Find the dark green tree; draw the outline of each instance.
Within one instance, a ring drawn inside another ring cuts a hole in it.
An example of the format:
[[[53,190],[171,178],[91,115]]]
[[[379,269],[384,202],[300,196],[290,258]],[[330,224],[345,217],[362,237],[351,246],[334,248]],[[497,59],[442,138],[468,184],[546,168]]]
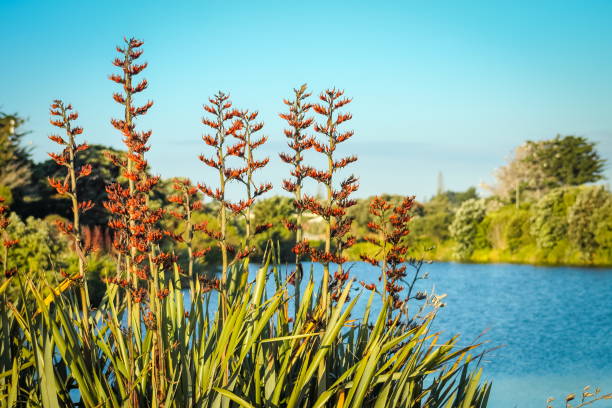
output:
[[[284,220],[289,220],[294,216],[293,199],[282,196],[274,196],[272,197],[260,200],[255,205],[253,211],[253,225],[261,225],[270,224],[273,226],[260,234],[254,236],[253,241],[253,245],[257,251],[256,255],[261,255],[268,242],[271,241],[276,245],[280,246],[281,255],[285,261],[292,261],[292,255],[291,250],[294,244],[294,238],[292,232],[283,227]]]
[[[92,165],[93,171],[89,177],[78,179],[77,186],[80,193],[80,199],[84,201],[92,201],[95,205],[91,210],[83,214],[82,223],[86,225],[106,225],[108,218],[108,214],[101,203],[107,199],[106,186],[117,180],[119,173],[119,168],[113,164],[105,154],[107,152],[120,156],[124,153],[104,145],[91,145],[88,149],[80,153],[79,158],[84,162]],[[34,195],[30,202],[23,203],[21,215],[31,215],[42,218],[50,214],[55,214],[66,217],[70,214],[70,206],[68,201],[61,197],[57,196],[56,192],[50,187],[47,181],[47,177],[63,177],[62,168],[56,164],[53,160],[49,159],[34,166],[32,175]]]
[[[475,187],[471,187],[464,191],[447,191],[443,193],[448,199],[451,205],[457,207],[461,205],[465,201],[472,199],[479,199],[478,194]]]
[[[30,158],[30,149],[23,146],[23,138],[27,133],[21,130],[21,128],[25,121],[16,114],[10,114],[0,113],[0,186],[12,190],[27,185],[30,181],[32,162]]]
[[[603,172],[606,160],[601,158],[595,147],[595,143],[589,141],[583,137],[570,135],[564,136],[557,135],[554,139],[546,140],[539,142],[527,142],[533,146],[532,152],[525,160],[532,163],[540,165],[543,171],[549,178],[554,186],[575,186],[604,179]]]
[[[437,245],[449,238],[449,226],[453,220],[454,209],[447,195],[443,193],[435,196],[429,201],[424,203],[415,212],[414,217],[411,223],[411,233],[408,238],[417,241],[423,241],[427,246]]]
[[[428,201],[421,204],[417,203],[414,208],[411,224],[411,233],[408,238],[411,243],[419,248],[422,246],[426,248],[439,245],[450,238],[449,227],[453,221],[455,212],[462,203],[468,200],[478,198],[476,190],[473,186],[465,191],[446,191],[437,194]]]

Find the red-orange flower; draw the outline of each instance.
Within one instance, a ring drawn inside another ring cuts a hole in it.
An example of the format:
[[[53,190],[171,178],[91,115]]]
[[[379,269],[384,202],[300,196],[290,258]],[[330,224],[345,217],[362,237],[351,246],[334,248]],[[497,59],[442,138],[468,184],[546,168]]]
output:
[[[396,308],[400,308],[404,303],[399,297],[400,293],[404,288],[399,284],[406,276],[406,266],[408,249],[407,244],[403,238],[409,233],[408,224],[411,218],[410,212],[414,203],[414,197],[405,197],[400,204],[393,206],[385,200],[379,197],[375,197],[370,204],[369,212],[375,219],[368,223],[368,228],[376,235],[367,237],[368,241],[380,248],[380,260],[362,253],[361,259],[375,266],[381,266],[381,273],[385,275],[387,284],[384,289],[393,300],[392,304]]]

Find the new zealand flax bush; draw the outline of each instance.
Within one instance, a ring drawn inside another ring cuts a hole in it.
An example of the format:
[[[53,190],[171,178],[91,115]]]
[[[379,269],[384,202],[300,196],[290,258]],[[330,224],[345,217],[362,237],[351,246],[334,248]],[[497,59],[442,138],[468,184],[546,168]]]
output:
[[[371,292],[364,315],[356,321],[351,313],[360,295],[347,299],[353,283],[346,284],[325,325],[320,293],[311,275],[294,319],[289,317],[289,289],[282,285],[267,297],[265,290],[267,281],[279,276],[278,269],[265,264],[258,272],[255,281],[233,293],[210,291],[198,281],[188,289],[194,301],[185,309],[184,294],[178,269],[162,280],[161,287],[169,293],[160,303],[159,327],[142,328],[139,337],[126,333],[127,299],[117,294],[121,287],[109,284],[104,300],[90,316],[91,332],[83,331],[79,303],[72,290],[42,288],[25,276],[15,275],[3,285],[16,284],[22,288],[23,301],[2,303],[1,323],[2,406],[88,406],[133,406],[214,407],[231,406],[254,407],[363,407],[485,407],[490,387],[480,383],[480,373],[469,370],[471,347],[457,347],[457,337],[442,342],[430,328],[436,309],[408,326],[392,316],[392,298],[388,297],[378,315],[371,316],[372,303],[378,300],[375,292]],[[152,360],[155,336],[163,343],[165,376],[154,378],[159,366]],[[209,308],[221,296],[229,296],[227,316]],[[323,361],[327,386],[321,389],[315,380]],[[234,266],[231,276],[239,276],[239,268]],[[133,316],[132,328],[142,323]],[[86,344],[94,345],[88,353]]]
[[[0,407],[377,407],[486,407],[491,385],[481,382],[481,370],[474,369],[473,346],[459,346],[458,337],[447,339],[432,331],[432,323],[441,304],[438,296],[411,291],[422,263],[418,263],[414,278],[408,277],[406,240],[412,197],[395,207],[379,198],[372,203],[371,241],[381,250],[363,259],[380,267],[382,286],[362,281],[363,289],[353,282],[344,252],[356,239],[349,233],[352,219],[345,211],[355,203],[349,196],[359,187],[353,175],[339,182],[337,173],[357,157],[335,158],[336,145],[354,135],[352,131],[338,131],[338,126],[352,117],[338,110],[351,101],[342,97],[343,91],[332,89],[320,94],[321,105],[309,104],[305,86],[295,91],[295,101],[286,101],[291,113],[282,115],[292,129],[285,132],[296,155],[282,158],[294,167],[285,188],[295,194],[296,216],[283,223],[295,233],[296,268],[288,273],[279,268],[280,253],[271,243],[255,276],[249,275],[250,255],[256,251],[250,238],[270,225],[252,225],[251,209],[257,197],[272,188],[270,184],[254,184],[254,171],[268,163],[268,159],[254,160],[252,151],[267,140],[251,138],[264,125],[255,121],[257,114],[233,109],[228,95],[220,92],[204,108],[213,119],[204,119],[212,134],[203,138],[214,154],[200,159],[219,173],[219,188],[178,178],[173,186],[177,192],[165,208],[150,207],[150,198],[160,178],[151,176],[145,156],[151,131],[136,131],[135,119],[149,111],[154,102],[135,105],[135,97],[147,88],[148,81],[132,82],[148,65],[134,63],[142,54],[143,41],[128,39],[113,64],[121,71],[109,78],[124,89],[112,97],[124,108],[120,119],[111,120],[126,144],[126,154],[109,154],[109,159],[122,170],[117,182],[107,186],[108,201],[104,203],[114,235],[112,255],[116,265],[115,275],[107,277],[102,301],[93,308],[88,296],[87,282],[91,248],[84,246],[79,227],[79,215],[93,206],[91,202],[80,203],[76,180],[95,171],[75,154],[85,149],[72,140],[82,130],[68,125],[78,115],[58,100],[52,107],[53,124],[66,130],[69,140],[54,138],[65,150],[53,156],[67,168],[66,180],[50,179],[55,189],[72,200],[74,221],[63,224],[61,230],[71,238],[79,273],[64,275],[59,285],[23,272],[11,262],[11,250],[17,242],[6,230],[8,208],[0,205],[0,226],[4,279],[0,287]],[[221,280],[211,271],[203,271],[203,258],[210,248],[194,248],[192,238],[198,233],[209,235],[222,251]],[[318,214],[326,223],[325,248],[315,248],[302,236],[302,214]],[[218,226],[193,223],[192,214],[202,209],[198,190],[218,203]],[[240,218],[248,225],[241,247],[228,241],[226,226]],[[320,171],[303,163],[302,153],[312,148],[326,156],[328,167]],[[328,195],[322,200],[303,194],[302,183],[308,178],[325,186]],[[322,283],[311,274],[303,281],[302,262],[308,259],[324,264]],[[225,194],[226,185],[235,181],[246,187],[246,199],[231,203]],[[178,231],[169,231],[162,226],[167,213],[184,222]],[[314,121],[305,116],[311,107],[323,120],[312,127],[324,141],[306,133]],[[187,247],[188,265],[182,265],[174,251]],[[353,311],[362,296],[368,296],[363,316]],[[230,135],[239,142],[229,144]]]

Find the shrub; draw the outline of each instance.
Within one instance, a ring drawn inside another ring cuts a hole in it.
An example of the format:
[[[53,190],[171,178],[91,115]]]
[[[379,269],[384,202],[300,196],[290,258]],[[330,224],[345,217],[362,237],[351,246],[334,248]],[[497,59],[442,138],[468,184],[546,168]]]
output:
[[[352,283],[346,285],[336,303],[330,306],[329,319],[324,323],[313,276],[308,280],[296,315],[289,320],[287,313],[288,287],[283,284],[267,294],[264,288],[278,271],[264,266],[257,274],[256,281],[231,297],[225,316],[210,306],[216,304],[224,293],[202,288],[190,292],[193,300],[189,305],[184,304],[182,288],[177,272],[162,285],[169,290],[160,307],[161,326],[145,326],[139,337],[128,336],[121,318],[127,306],[126,297],[117,297],[118,286],[109,286],[98,311],[91,314],[92,332],[86,339],[78,321],[79,307],[69,289],[48,304],[38,293],[27,276],[20,276],[24,287],[29,288],[41,313],[26,320],[16,318],[16,312],[1,304],[0,330],[13,330],[14,338],[2,337],[7,353],[0,360],[0,370],[7,374],[0,379],[0,396],[11,405],[16,401],[26,404],[38,402],[43,406],[119,406],[213,407],[223,403],[233,407],[277,406],[296,407],[336,406],[341,400],[345,407],[397,407],[410,403],[419,406],[486,406],[491,385],[480,384],[481,372],[470,370],[474,359],[469,355],[474,346],[461,347],[457,336],[441,343],[429,331],[440,303],[435,296],[428,296],[423,305],[429,311],[407,323],[392,314],[390,297],[377,315],[372,315],[371,307],[377,293],[371,292],[363,319],[352,320],[351,313],[361,294],[349,301]],[[151,355],[156,336],[166,351],[155,366],[147,356]],[[153,371],[166,367],[167,375],[157,384]],[[82,352],[87,342],[95,346],[92,355]],[[130,359],[129,346],[138,348],[139,356]],[[130,372],[139,374],[138,382],[130,383]],[[238,276],[241,272],[233,269],[229,276]]]
[[[455,251],[455,256],[459,259],[468,259],[474,250],[475,239],[478,231],[478,225],[483,219],[485,215],[485,204],[484,200],[469,199],[463,202],[461,206],[455,215],[454,219],[449,229],[452,238],[456,241],[457,245]]]
[[[594,237],[604,260],[610,261],[612,258],[612,200],[609,198],[605,204],[597,209],[596,209],[592,219],[592,224],[590,224],[595,227]]]
[[[575,248],[579,250],[585,259],[591,260],[594,254],[599,248],[600,245],[596,238],[597,229],[606,224],[612,214],[609,209],[612,202],[611,194],[602,186],[582,187],[574,203],[568,210],[568,236],[571,243]]]
[[[53,271],[57,272],[62,265],[63,255],[68,245],[67,240],[60,237],[57,230],[47,221],[29,217],[24,221],[19,218],[14,212],[9,217],[10,224],[6,230],[12,238],[19,240],[19,244],[12,248],[11,259],[16,265],[22,265],[25,273],[38,275],[48,271],[51,277]]]
[[[567,220],[568,200],[570,205],[574,202],[572,198],[576,195],[571,189],[565,188],[559,188],[552,190],[538,201],[534,208],[534,214],[531,220],[531,234],[535,237],[536,243],[539,248],[546,249],[552,248],[561,240],[566,236],[569,225]]]
[[[520,210],[518,212],[514,212],[506,227],[505,234],[505,238],[509,252],[516,252],[521,246],[525,245],[529,237],[529,212]]]

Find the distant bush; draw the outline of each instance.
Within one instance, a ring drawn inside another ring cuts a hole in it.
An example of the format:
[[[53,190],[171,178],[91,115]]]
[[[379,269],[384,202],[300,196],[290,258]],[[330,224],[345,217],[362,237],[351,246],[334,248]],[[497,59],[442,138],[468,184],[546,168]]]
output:
[[[66,239],[62,237],[50,222],[32,217],[28,217],[25,221],[21,219],[13,212],[9,218],[10,223],[7,229],[8,234],[14,239],[19,241],[17,245],[11,249],[11,261],[13,262],[26,272],[30,274],[37,274],[56,270],[62,266],[62,262],[67,252],[68,243]]]
[[[596,238],[597,232],[601,224],[605,225],[607,220],[609,220],[609,209],[612,200],[609,193],[601,186],[589,187],[582,187],[574,203],[568,210],[568,236],[571,243],[576,249],[578,249],[585,259],[590,260],[593,258],[595,252],[599,249],[600,245]]]
[[[481,199],[470,199],[463,202],[459,208],[449,229],[451,235],[457,244],[455,252],[455,256],[461,260],[469,259],[475,248],[475,241],[478,234],[478,230],[480,223],[485,218],[485,202]]]
[[[574,198],[576,194],[573,189],[563,188],[558,188],[551,191],[539,200],[534,207],[534,212],[531,220],[532,224],[531,229],[531,233],[535,238],[537,246],[543,249],[551,249],[560,241],[566,237],[567,231],[569,226],[567,218],[567,211],[569,206],[573,204]]]
[[[513,213],[506,227],[505,234],[506,243],[509,250],[513,253],[517,251],[522,246],[528,244],[529,238],[529,212],[522,210],[520,210]]]

